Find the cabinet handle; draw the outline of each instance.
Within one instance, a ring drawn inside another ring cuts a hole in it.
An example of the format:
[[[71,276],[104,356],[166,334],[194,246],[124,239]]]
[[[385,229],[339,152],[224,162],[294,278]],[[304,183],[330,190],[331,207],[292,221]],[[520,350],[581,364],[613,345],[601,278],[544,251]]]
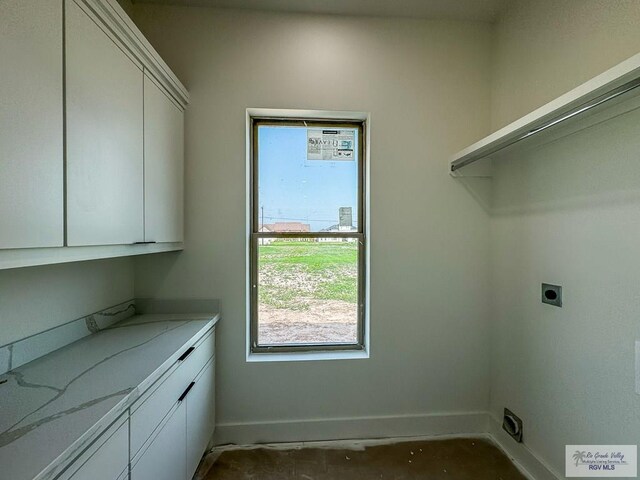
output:
[[[133,243],[134,245],[138,245],[153,244],[158,243],[155,241],[138,241]]]
[[[191,382],[187,388],[185,390],[180,397],[179,396],[178,402],[182,402],[192,388],[195,384],[195,382]]]
[[[195,347],[191,346],[193,347],[189,347],[179,358],[178,361],[184,361],[195,349]]]

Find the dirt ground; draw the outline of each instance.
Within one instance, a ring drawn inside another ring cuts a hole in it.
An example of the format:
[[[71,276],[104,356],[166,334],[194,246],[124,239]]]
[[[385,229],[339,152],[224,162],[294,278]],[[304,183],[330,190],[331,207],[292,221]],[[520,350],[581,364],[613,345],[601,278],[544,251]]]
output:
[[[307,343],[357,343],[357,304],[336,300],[304,299],[310,308],[303,311],[276,308],[263,304],[259,305],[259,329],[258,336],[260,344]]]
[[[217,458],[206,476],[205,480],[298,480],[302,479],[325,480],[481,480],[526,480],[524,476],[501,450],[485,439],[459,438],[443,440],[416,441],[351,448],[328,447],[320,448],[270,447],[230,449],[217,454]]]

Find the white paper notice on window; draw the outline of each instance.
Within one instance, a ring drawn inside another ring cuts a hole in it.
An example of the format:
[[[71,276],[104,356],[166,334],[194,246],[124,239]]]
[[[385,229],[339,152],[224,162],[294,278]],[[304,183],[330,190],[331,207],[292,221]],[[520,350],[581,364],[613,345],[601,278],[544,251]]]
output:
[[[355,129],[335,129],[307,128],[307,160],[346,161],[353,161],[355,158],[354,152],[355,138]]]

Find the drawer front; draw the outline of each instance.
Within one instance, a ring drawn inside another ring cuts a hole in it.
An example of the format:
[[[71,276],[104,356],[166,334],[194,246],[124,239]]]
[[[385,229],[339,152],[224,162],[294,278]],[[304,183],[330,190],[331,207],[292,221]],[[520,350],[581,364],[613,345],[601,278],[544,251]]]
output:
[[[115,425],[111,427],[85,452],[75,461],[67,471],[60,476],[57,480],[119,480],[122,476],[124,471],[128,471],[129,453],[128,433],[128,422],[120,419]]]
[[[194,349],[166,379],[162,380],[158,387],[153,386],[150,391],[144,395],[139,406],[132,408],[131,423],[131,457],[133,458],[178,400],[180,396],[190,383],[214,355],[215,332],[211,332],[208,336],[197,343]]]

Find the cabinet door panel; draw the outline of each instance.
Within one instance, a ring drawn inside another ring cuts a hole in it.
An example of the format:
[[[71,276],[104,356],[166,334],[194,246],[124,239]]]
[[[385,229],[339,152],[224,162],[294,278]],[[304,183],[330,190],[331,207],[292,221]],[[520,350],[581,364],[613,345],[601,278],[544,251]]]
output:
[[[132,465],[131,480],[186,480],[186,406],[184,402],[180,402],[169,418],[151,442],[135,465]]]
[[[187,406],[187,478],[192,478],[213,434],[215,426],[215,357],[200,375],[186,398]]]
[[[145,75],[144,83],[144,117],[145,213],[145,240],[159,242],[183,242],[183,172],[184,168],[183,149],[183,111],[174,104],[152,79]]]
[[[119,422],[119,427],[113,427],[103,434],[104,438],[100,438],[97,442],[99,446],[90,448],[90,452],[86,452],[70,467],[71,476],[67,477],[64,473],[59,480],[116,480],[120,479],[123,472],[128,469],[129,452],[128,443],[128,421]]]
[[[63,245],[63,107],[62,6],[60,2],[36,0],[1,0],[0,5],[0,248],[54,247]]]
[[[66,88],[67,116],[67,241],[70,246],[119,244],[129,244],[143,240],[143,72],[101,29],[74,1],[66,0]]]

